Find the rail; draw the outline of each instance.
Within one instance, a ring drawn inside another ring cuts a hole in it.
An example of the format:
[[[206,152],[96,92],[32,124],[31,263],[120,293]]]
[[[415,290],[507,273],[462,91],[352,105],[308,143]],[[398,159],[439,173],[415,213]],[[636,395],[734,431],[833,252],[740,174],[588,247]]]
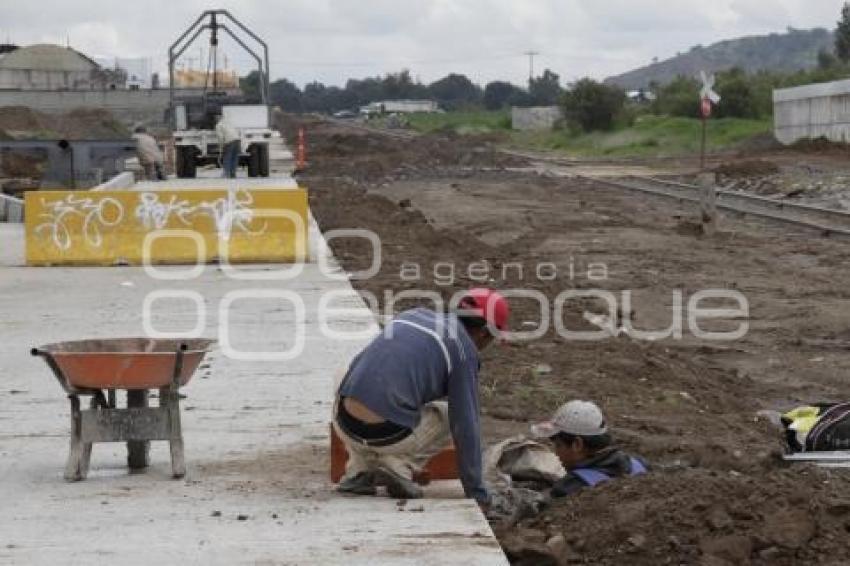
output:
[[[717,193],[717,208],[746,215],[763,218],[816,230],[825,236],[833,236],[850,237],[850,213],[804,204],[788,202],[720,189]],[[642,192],[689,202],[700,202],[700,187],[690,184],[647,177],[630,176],[619,179],[606,179],[579,177],[586,180],[616,188]]]

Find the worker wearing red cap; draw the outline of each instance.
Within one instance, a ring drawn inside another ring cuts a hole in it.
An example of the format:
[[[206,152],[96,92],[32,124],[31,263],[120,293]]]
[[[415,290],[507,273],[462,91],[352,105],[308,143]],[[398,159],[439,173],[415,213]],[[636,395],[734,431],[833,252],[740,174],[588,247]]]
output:
[[[450,438],[454,441],[460,478],[466,495],[485,505],[489,503],[489,494],[483,480],[478,389],[479,353],[507,328],[509,309],[506,299],[495,290],[477,288],[466,292],[451,313],[441,313],[422,308],[403,312],[353,360],[338,389],[334,425],[349,454],[345,476],[338,487],[339,491],[363,495],[376,495],[378,486],[385,486],[391,498],[422,498],[422,490],[413,480],[413,475],[434,455],[447,446]]]

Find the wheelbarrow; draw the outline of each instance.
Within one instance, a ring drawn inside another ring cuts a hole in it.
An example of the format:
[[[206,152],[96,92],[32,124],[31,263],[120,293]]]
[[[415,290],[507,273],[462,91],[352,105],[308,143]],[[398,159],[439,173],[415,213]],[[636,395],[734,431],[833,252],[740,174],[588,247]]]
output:
[[[67,481],[79,481],[87,477],[93,443],[126,442],[128,450],[128,466],[132,471],[148,467],[150,441],[165,440],[170,442],[172,473],[175,478],[183,477],[186,472],[179,405],[179,388],[188,383],[213,341],[205,339],[178,340],[138,338],[120,338],[71,341],[45,345],[31,350],[31,355],[44,358],[71,402],[71,429],[70,450],[64,475]],[[159,402],[157,407],[149,407],[149,391],[153,389],[159,389]],[[117,406],[117,390],[126,390],[127,405],[123,409]],[[90,409],[81,411],[80,396],[90,396]]]

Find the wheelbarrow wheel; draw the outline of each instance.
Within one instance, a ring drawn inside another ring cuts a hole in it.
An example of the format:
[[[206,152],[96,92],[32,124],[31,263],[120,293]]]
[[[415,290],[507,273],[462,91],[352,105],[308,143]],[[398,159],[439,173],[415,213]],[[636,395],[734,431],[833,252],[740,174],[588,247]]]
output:
[[[150,443],[146,441],[127,441],[128,457],[128,467],[132,470],[141,470],[149,466]]]
[[[141,470],[149,466],[150,441],[127,441],[128,459],[128,467],[132,470]],[[127,390],[127,404],[128,408],[148,407],[148,391],[144,390]]]

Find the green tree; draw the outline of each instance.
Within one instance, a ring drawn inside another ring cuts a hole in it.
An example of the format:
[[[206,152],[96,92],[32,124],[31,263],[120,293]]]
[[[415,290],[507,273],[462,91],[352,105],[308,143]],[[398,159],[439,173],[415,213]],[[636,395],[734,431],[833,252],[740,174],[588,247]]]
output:
[[[473,106],[479,104],[482,96],[481,88],[476,85],[466,76],[452,73],[428,86],[428,91],[431,96],[438,101],[448,110],[453,110],[467,106]]]
[[[261,99],[260,90],[260,76],[259,71],[255,70],[250,72],[247,76],[240,78],[239,85],[246,100],[250,103],[259,103]]]
[[[597,82],[589,78],[578,80],[563,96],[562,103],[564,114],[568,121],[581,127],[584,131],[605,130],[611,130],[614,126],[617,117],[623,112],[626,100],[625,92],[621,88]]]
[[[540,77],[530,79],[529,84],[529,94],[532,100],[532,104],[542,106],[549,106],[557,104],[562,95],[563,91],[560,85],[560,76],[547,68]]]
[[[835,34],[835,51],[837,58],[843,62],[850,62],[850,3],[845,3],[841,11],[841,19],[839,20]]]
[[[298,86],[284,78],[270,83],[270,100],[271,104],[279,106],[284,112],[299,113],[303,111],[303,106],[302,93]]]
[[[821,49],[818,53],[817,60],[818,58],[818,69],[829,69],[833,67],[838,64],[838,58],[826,49]]]
[[[510,104],[514,104],[522,98],[525,93],[518,87],[508,82],[502,81],[494,81],[487,84],[484,90],[483,97],[483,105],[489,110],[498,110]]]
[[[717,117],[758,118],[760,114],[759,107],[756,101],[754,89],[755,77],[748,76],[742,69],[737,68],[718,74],[716,91],[723,98],[716,111]]]
[[[696,117],[700,115],[700,102],[699,98],[700,84],[696,79],[683,76],[679,76],[667,85],[658,88],[656,92],[656,99],[652,107],[653,114],[686,117]]]

